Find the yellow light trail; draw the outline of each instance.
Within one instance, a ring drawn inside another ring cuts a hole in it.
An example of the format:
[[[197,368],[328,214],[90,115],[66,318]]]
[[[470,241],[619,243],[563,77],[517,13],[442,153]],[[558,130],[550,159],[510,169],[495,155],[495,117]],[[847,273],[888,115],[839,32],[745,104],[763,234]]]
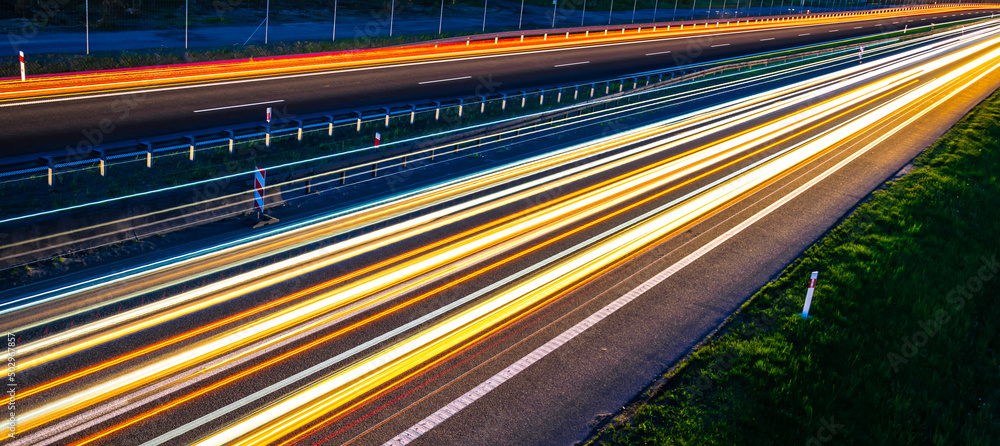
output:
[[[472,46],[462,43],[409,45],[404,47],[384,48],[300,56],[283,56],[252,60],[243,60],[79,73],[64,75],[29,77],[27,83],[11,78],[0,82],[0,102],[84,94],[90,92],[108,92],[159,86],[174,87],[214,81],[243,79],[405,63],[563,48],[666,37],[777,28],[789,26],[815,25],[860,19],[867,20],[905,15],[921,15],[988,8],[992,5],[967,5],[904,11],[900,10],[877,11],[868,14],[852,13],[839,16],[799,17],[776,21],[738,21],[739,25],[665,30],[662,26],[654,32],[600,35],[596,32],[586,38],[579,32],[570,39],[545,39],[541,37],[527,38],[523,43],[518,39],[505,39],[496,44],[492,42],[478,42]]]
[[[201,441],[200,445],[249,444],[281,438],[337,408],[383,385],[390,380],[452,349],[486,329],[521,312],[530,305],[594,274],[618,259],[653,243],[677,228],[816,156],[834,145],[866,130],[873,123],[882,121],[914,102],[936,94],[962,76],[986,66],[995,71],[1000,50],[995,50],[959,67],[829,132],[722,185],[718,186],[559,263],[480,303],[296,392]],[[985,48],[985,44],[927,64],[926,69],[940,68]],[[1000,41],[995,38],[989,44],[994,45]]]

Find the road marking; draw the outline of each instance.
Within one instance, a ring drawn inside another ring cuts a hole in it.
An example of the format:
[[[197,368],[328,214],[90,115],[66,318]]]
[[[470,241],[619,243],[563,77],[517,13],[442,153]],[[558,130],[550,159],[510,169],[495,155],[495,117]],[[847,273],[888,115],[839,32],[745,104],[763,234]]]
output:
[[[812,34],[810,33],[806,33],[802,34],[797,35],[799,36],[808,36]]]
[[[658,55],[671,53],[671,51],[661,51],[663,52],[659,52],[649,53],[645,55],[648,56]]]
[[[471,79],[471,76],[462,76],[464,77],[460,77],[444,79],[428,81],[419,82],[420,85],[427,84],[452,81],[458,80]]]
[[[860,26],[856,26],[858,27],[854,27],[854,29],[859,29],[863,28]]]
[[[729,46],[729,44],[727,43],[723,44],[719,44],[710,46],[713,48],[716,47],[720,47]]]
[[[828,32],[837,32],[840,30],[831,30]]]
[[[773,40],[776,38],[767,38],[763,39],[760,39],[760,41],[766,41]]]
[[[584,61],[582,62],[577,62],[564,64],[554,65],[554,67],[560,67],[571,66],[576,65],[587,64],[590,62],[588,61]]]
[[[253,103],[221,107],[199,110],[195,110],[194,113],[198,113],[214,111],[229,109],[245,107],[268,104],[279,103],[284,102],[284,100],[275,100],[273,101],[269,101]]]

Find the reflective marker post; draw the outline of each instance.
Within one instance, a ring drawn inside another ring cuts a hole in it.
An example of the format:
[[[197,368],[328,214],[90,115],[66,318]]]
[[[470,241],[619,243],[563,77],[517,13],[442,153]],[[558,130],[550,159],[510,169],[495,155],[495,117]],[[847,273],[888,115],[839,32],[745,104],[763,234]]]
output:
[[[25,65],[24,55],[23,51],[19,51],[20,71],[21,76],[21,80],[22,82],[26,80]]]
[[[804,319],[807,319],[814,291],[818,276],[818,271],[813,271],[811,275],[803,310],[802,314],[801,314]]]

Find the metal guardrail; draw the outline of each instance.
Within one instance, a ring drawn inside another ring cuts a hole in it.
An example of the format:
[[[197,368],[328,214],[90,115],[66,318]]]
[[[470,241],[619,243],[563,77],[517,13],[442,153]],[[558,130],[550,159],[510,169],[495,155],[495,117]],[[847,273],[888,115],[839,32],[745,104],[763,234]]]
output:
[[[156,155],[177,155],[186,152],[191,161],[196,160],[198,151],[227,145],[231,153],[236,143],[263,140],[269,148],[272,139],[295,136],[300,142],[305,134],[326,130],[328,136],[334,136],[336,129],[354,127],[357,132],[366,124],[383,120],[387,128],[394,118],[409,117],[410,124],[414,123],[418,114],[433,112],[436,122],[443,113],[455,109],[460,117],[466,108],[478,106],[481,114],[490,102],[500,102],[502,110],[506,110],[508,101],[520,99],[521,107],[525,107],[529,98],[537,97],[542,104],[547,94],[556,94],[556,103],[562,103],[564,91],[573,90],[573,100],[578,102],[581,89],[589,90],[588,99],[593,98],[597,86],[605,85],[605,95],[610,94],[611,85],[617,85],[619,93],[626,90],[626,81],[632,81],[631,91],[640,88],[639,80],[644,78],[643,87],[661,83],[678,78],[693,80],[690,75],[708,76],[726,70],[774,63],[844,50],[822,49],[808,52],[710,67],[676,67],[638,76],[628,76],[592,82],[549,86],[479,95],[417,102],[395,103],[376,106],[361,110],[343,109],[295,117],[293,126],[286,122],[271,126],[260,122],[164,135],[134,142],[126,142],[98,145],[83,153],[41,156],[37,161],[23,161],[16,163],[0,163],[0,180],[46,173],[48,185],[52,187],[54,175],[61,170],[72,170],[98,168],[103,175],[110,161],[146,156],[146,167],[151,167]],[[927,9],[930,5],[876,10],[756,18],[752,24],[786,21],[806,20],[821,17],[855,16],[908,10]],[[527,34],[519,32],[486,34],[490,38],[475,42],[496,42],[498,38]],[[701,26],[708,27],[710,23],[725,27],[729,22],[705,20],[692,22],[694,27]],[[643,25],[614,26],[614,29],[641,29]],[[885,43],[865,42],[865,46],[869,47]]]

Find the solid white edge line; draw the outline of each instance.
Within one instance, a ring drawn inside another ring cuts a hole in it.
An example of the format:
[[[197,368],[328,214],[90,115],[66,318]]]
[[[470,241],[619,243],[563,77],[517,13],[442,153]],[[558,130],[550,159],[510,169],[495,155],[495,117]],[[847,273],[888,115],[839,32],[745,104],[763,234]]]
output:
[[[206,109],[199,110],[195,110],[194,113],[198,113],[214,111],[229,109],[247,107],[259,105],[278,103],[284,102],[284,100],[275,100],[273,101],[268,101],[246,104],[237,105],[221,107]]]
[[[464,77],[459,77],[453,78],[443,79],[428,81],[419,82],[420,85],[444,82],[459,80],[471,79],[471,76],[462,76]]]
[[[927,112],[917,115],[898,126],[801,186],[659,273],[541,346],[495,375],[385,443],[384,446],[393,446],[406,445],[498,386],[516,375],[548,354],[635,299],[728,240],[833,174]]]
[[[588,61],[584,61],[580,62],[577,62],[564,64],[554,65],[554,67],[563,67],[576,65],[587,64],[590,62]]]

